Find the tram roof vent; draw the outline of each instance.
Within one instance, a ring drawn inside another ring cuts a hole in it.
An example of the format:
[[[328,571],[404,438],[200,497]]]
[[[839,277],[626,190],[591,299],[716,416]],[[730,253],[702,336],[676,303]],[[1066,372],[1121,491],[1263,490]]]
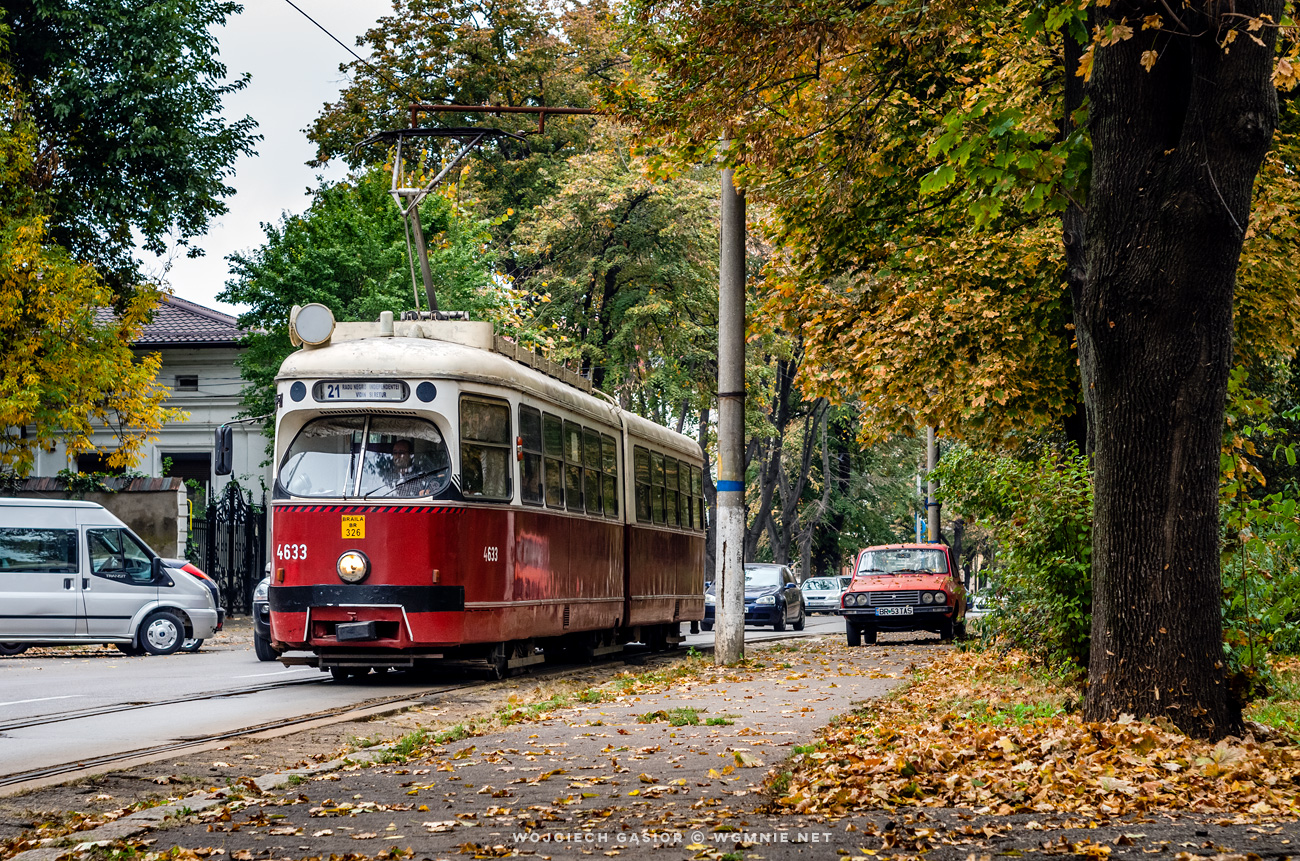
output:
[[[394,320],[391,325],[391,335],[400,338],[413,338],[445,341],[487,350],[493,349],[493,327],[491,322],[460,320],[422,320]],[[333,342],[390,336],[381,322],[341,322],[336,324],[332,338]]]
[[[497,335],[493,337],[495,351],[525,365],[582,390],[588,393],[592,392],[592,384],[590,379],[582,376],[557,363],[551,361],[538,352],[532,351],[512,340]]]

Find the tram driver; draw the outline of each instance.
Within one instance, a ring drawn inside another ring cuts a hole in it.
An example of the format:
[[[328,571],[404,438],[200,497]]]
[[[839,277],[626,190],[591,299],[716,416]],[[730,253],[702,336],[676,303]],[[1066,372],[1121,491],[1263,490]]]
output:
[[[415,455],[411,439],[399,438],[392,443],[391,452],[391,473],[388,477],[388,483],[393,489],[393,494],[399,496],[427,496],[435,490],[438,483],[435,479],[435,467],[426,457]]]

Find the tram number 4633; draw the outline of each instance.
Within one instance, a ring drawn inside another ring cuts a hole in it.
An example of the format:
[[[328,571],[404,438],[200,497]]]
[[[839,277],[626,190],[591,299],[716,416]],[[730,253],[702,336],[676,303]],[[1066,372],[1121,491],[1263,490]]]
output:
[[[499,558],[499,548],[494,546],[484,547],[483,559],[488,562],[496,562]]]
[[[293,560],[301,560],[306,559],[307,553],[307,546],[304,544],[281,544],[277,546],[276,555],[278,559]]]

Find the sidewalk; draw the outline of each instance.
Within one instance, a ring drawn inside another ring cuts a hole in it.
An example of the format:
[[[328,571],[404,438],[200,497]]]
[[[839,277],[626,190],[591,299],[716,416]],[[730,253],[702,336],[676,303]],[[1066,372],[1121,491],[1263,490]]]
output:
[[[749,648],[750,667],[719,671],[703,660],[693,661],[691,674],[673,680],[673,671],[660,669],[638,678],[628,673],[550,704],[521,700],[501,715],[513,724],[483,735],[439,744],[412,736],[391,750],[360,750],[354,763],[286,780],[285,775],[235,781],[230,792],[244,796],[219,805],[197,800],[179,821],[161,809],[136,815],[150,819],[155,830],[98,848],[84,843],[79,852],[141,853],[147,859],[417,858],[422,860],[528,855],[553,860],[596,855],[738,861],[813,858],[926,858],[935,861],[987,861],[999,857],[1080,856],[1097,861],[1107,858],[1242,861],[1290,857],[1300,845],[1300,824],[1218,813],[1115,816],[1047,811],[1006,815],[984,809],[920,808],[803,814],[773,811],[762,787],[792,753],[826,756],[809,748],[819,729],[871,698],[882,695],[952,647],[925,638],[850,650],[840,638],[827,637]],[[881,784],[898,776],[886,741],[865,735],[851,755],[876,761]],[[405,724],[445,726],[452,706],[407,712]],[[403,748],[411,754],[406,761],[381,764]],[[827,757],[823,773],[833,778],[840,766]],[[56,849],[41,850],[42,861],[62,858]]]
[[[827,638],[749,650],[755,669],[717,672],[708,666],[700,676],[654,693],[624,694],[611,701],[559,711],[494,733],[446,745],[401,765],[346,768],[266,797],[234,813],[204,812],[197,821],[154,834],[153,850],[177,846],[206,852],[220,848],[233,858],[320,856],[411,848],[418,857],[455,857],[463,852],[493,856],[527,851],[555,857],[641,851],[654,847],[670,848],[672,857],[687,857],[714,840],[715,826],[744,828],[748,811],[765,801],[759,788],[770,766],[780,764],[796,746],[812,741],[816,729],[863,700],[883,694],[906,678],[907,668],[946,648],[937,641],[872,649],[849,649],[837,639]],[[824,854],[825,827],[806,834]],[[784,826],[802,834],[810,824],[801,820]]]

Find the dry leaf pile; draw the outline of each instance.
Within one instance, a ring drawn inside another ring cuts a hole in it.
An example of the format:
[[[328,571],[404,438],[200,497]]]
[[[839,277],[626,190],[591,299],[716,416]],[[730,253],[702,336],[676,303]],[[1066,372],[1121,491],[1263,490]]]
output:
[[[790,774],[769,777],[774,810],[842,815],[852,811],[909,806],[962,807],[1004,815],[1020,812],[1072,811],[1087,814],[1116,815],[1161,810],[1220,812],[1251,820],[1300,815],[1300,749],[1284,744],[1232,738],[1213,744],[1188,738],[1169,724],[1161,726],[1125,715],[1115,722],[1087,723],[1057,707],[1068,693],[1031,679],[1026,655],[955,652],[935,662],[913,685],[826,728],[815,750],[798,753],[790,760]],[[1025,706],[1037,699],[1044,707],[1036,711]]]

